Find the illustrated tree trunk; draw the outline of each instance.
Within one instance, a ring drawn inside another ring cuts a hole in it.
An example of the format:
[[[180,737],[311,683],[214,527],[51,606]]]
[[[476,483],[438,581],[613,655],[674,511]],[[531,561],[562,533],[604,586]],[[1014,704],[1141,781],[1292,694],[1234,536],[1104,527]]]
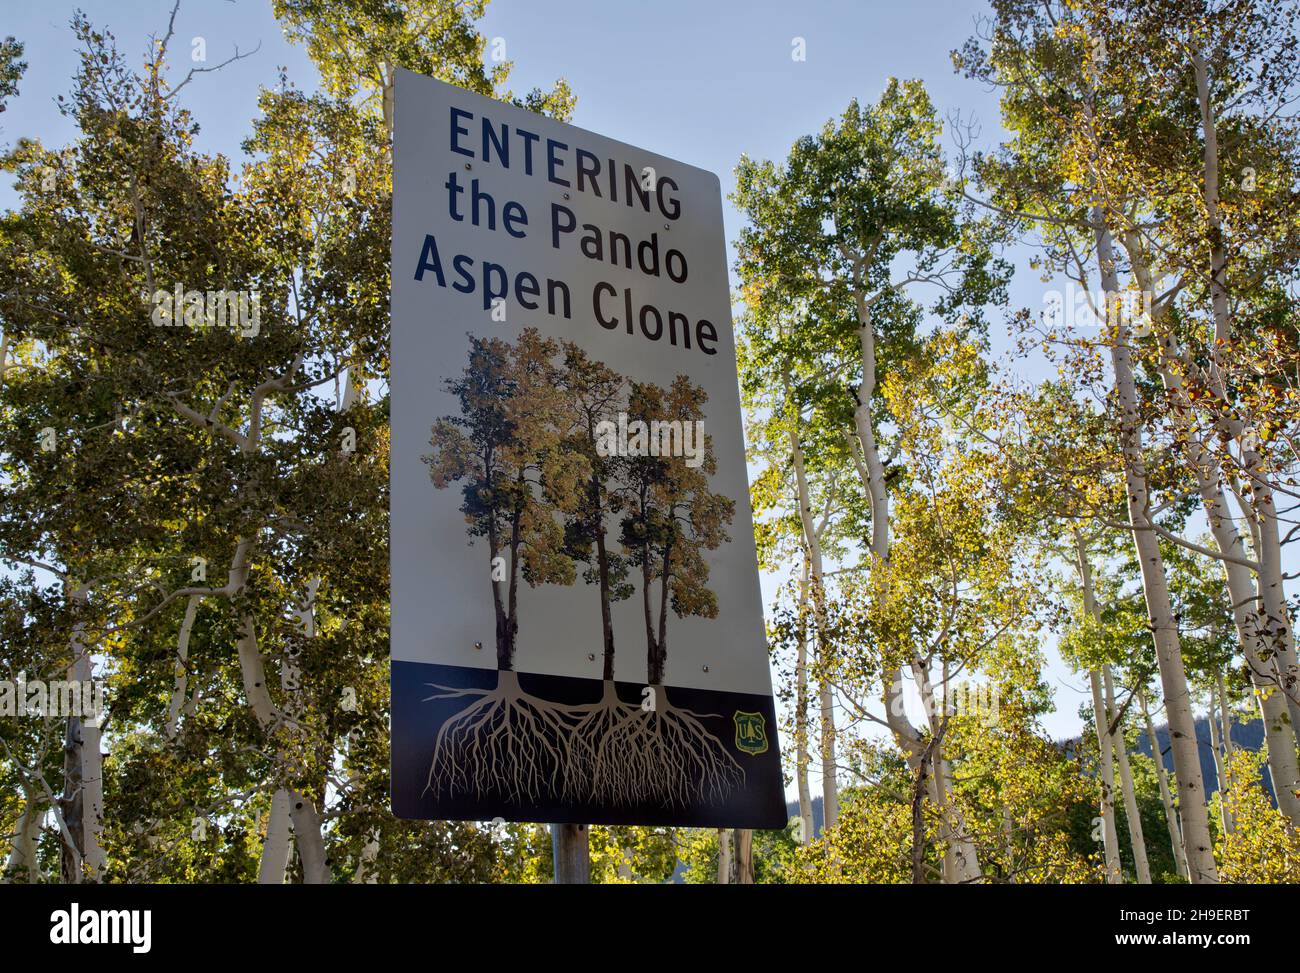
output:
[[[658,640],[654,620],[651,551],[648,527],[646,527],[647,535],[641,545],[640,557],[642,580],[642,604],[647,643],[647,680],[651,686],[662,683],[662,674],[657,665],[659,655]],[[647,520],[647,500],[646,489],[642,486],[638,513],[643,523]]]
[[[497,578],[495,562],[497,558],[503,556],[499,541],[498,531],[493,518],[489,518],[488,528],[489,574],[494,610],[494,635],[497,670],[506,671],[512,669],[512,663],[508,633],[509,625],[505,602],[501,589],[502,580]]]
[[[522,510],[516,510],[512,518],[510,548],[510,571],[503,644],[499,648],[499,668],[513,670],[513,661],[515,653],[518,629],[518,617],[517,613],[519,568],[519,552],[521,541],[521,524]],[[521,474],[518,486],[525,491],[530,489]],[[505,665],[500,664],[500,657],[504,657]]]
[[[612,617],[608,554],[606,544],[603,506],[600,501],[600,479],[593,474],[591,486],[593,498],[595,523],[594,527],[599,581],[603,642],[603,679],[607,681],[614,679],[615,669],[615,644]]]
[[[1155,643],[1169,729],[1182,814],[1182,832],[1192,883],[1218,883],[1218,872],[1213,856],[1191,705],[1177,625],[1172,608],[1157,537],[1150,528],[1148,492],[1129,330],[1121,316],[1109,323],[1114,329],[1110,348],[1118,401],[1120,434],[1129,520],[1142,579],[1144,596]],[[1113,242],[1099,206],[1092,211],[1103,294],[1119,295]],[[1113,305],[1107,300],[1108,318]]]
[[[660,602],[658,612],[658,635],[654,646],[653,683],[661,684],[666,674],[667,646],[667,627],[671,585],[670,586],[673,543],[670,541],[664,545],[661,563],[660,586]]]
[[[1187,863],[1181,835],[1181,827],[1170,791],[1167,771],[1164,765],[1163,755],[1155,728],[1151,718],[1144,692],[1139,688],[1137,696],[1151,750],[1176,867],[1179,875],[1186,879],[1188,875]]]
[[[665,676],[667,652],[666,640],[667,614],[670,590],[671,543],[665,545],[662,555],[661,564],[659,605],[657,610],[653,608],[652,581],[649,546],[644,547],[642,560],[643,606],[647,637],[647,680],[650,685],[661,685]]]
[[[1136,797],[1124,731],[1122,725],[1110,734],[1120,775],[1121,787],[1130,839],[1139,884],[1151,884],[1151,877],[1143,829]],[[1102,672],[1108,726],[1115,721],[1117,713],[1111,668],[1107,665]]]

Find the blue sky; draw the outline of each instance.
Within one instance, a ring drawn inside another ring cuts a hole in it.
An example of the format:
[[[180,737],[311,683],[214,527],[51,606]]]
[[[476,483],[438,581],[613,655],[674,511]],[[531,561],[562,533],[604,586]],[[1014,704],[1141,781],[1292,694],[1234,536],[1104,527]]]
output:
[[[482,34],[504,40],[507,58],[516,64],[511,84],[517,93],[566,77],[578,97],[576,125],[719,173],[725,195],[734,185],[732,169],[743,152],[755,158],[784,158],[794,140],[841,113],[851,98],[874,100],[890,77],[922,77],[943,117],[954,111],[980,122],[984,143],[1000,138],[996,95],[954,74],[948,55],[972,34],[987,5],[979,0],[931,0],[915,3],[732,0],[712,3],[663,0],[650,4],[619,0],[494,0],[481,24]],[[272,84],[281,65],[301,88],[315,86],[315,72],[302,50],[287,43],[272,16],[269,1],[186,0],[178,17],[173,49],[182,77],[194,37],[203,37],[210,67],[239,51],[256,53],[215,73],[197,76],[181,96],[201,125],[198,149],[235,156],[255,114],[258,86]],[[0,144],[31,135],[53,146],[71,140],[73,129],[55,110],[53,99],[69,90],[78,55],[68,23],[78,5],[115,35],[124,54],[140,59],[150,34],[164,32],[172,0],[118,0],[114,2],[47,0],[41,3],[9,4],[0,34],[12,34],[26,43],[29,67],[19,96],[0,117]],[[1085,679],[1072,675],[1052,654],[1047,675],[1056,692],[1057,712],[1046,721],[1049,732],[1062,737],[1079,731],[1078,706],[1087,700]],[[1045,285],[1017,258],[1018,276],[1012,287],[1012,306],[1043,307]],[[742,224],[738,212],[724,207],[727,241],[734,241]],[[999,314],[991,327],[995,355],[1009,347]],[[1024,362],[1017,367],[1027,377],[1042,377],[1042,363]],[[807,60],[792,59],[794,38],[804,39]],[[12,187],[0,184],[0,207],[14,204]]]

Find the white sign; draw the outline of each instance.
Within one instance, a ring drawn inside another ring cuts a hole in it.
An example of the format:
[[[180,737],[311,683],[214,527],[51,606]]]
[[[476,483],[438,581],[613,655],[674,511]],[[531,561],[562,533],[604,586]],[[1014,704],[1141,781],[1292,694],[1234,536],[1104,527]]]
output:
[[[718,178],[709,172],[403,70],[396,81],[392,258],[391,554],[394,811],[407,817],[782,828],[786,821],[746,475]]]

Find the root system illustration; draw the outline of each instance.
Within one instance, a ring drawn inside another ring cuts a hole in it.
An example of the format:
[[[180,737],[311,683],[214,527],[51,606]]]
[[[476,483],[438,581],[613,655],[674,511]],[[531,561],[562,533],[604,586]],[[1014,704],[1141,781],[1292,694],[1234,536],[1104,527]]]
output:
[[[473,702],[447,719],[437,733],[426,789],[449,796],[495,797],[516,805],[559,802],[567,804],[599,803],[620,807],[651,806],[666,810],[679,810],[702,804],[722,805],[744,782],[746,774],[724,744],[701,721],[714,717],[671,705],[662,686],[654,709],[620,700],[611,681],[606,681],[600,701],[587,704],[560,704],[522,691],[516,672],[502,670],[495,689],[461,689],[432,685],[437,692],[425,701],[471,698]]]
[[[643,711],[638,705],[600,740],[593,782],[594,797],[614,803],[652,803],[666,809],[683,809],[702,803],[723,804],[734,789],[743,786],[745,773],[726,748],[700,721],[708,716],[670,705],[662,686],[657,709]]]
[[[517,672],[500,669],[496,689],[460,689],[430,684],[440,692],[425,701],[478,697],[474,702],[448,719],[438,730],[426,790],[445,791],[449,796],[472,795],[478,800],[493,794],[520,805],[552,797],[563,774],[573,716],[570,708],[527,694],[520,689]]]

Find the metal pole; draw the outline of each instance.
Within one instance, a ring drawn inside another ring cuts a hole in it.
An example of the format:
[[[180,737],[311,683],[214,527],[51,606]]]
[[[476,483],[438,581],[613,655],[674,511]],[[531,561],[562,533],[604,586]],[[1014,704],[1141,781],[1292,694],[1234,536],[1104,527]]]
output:
[[[590,856],[587,826],[579,824],[552,824],[550,828],[553,847],[553,884],[590,884]]]

